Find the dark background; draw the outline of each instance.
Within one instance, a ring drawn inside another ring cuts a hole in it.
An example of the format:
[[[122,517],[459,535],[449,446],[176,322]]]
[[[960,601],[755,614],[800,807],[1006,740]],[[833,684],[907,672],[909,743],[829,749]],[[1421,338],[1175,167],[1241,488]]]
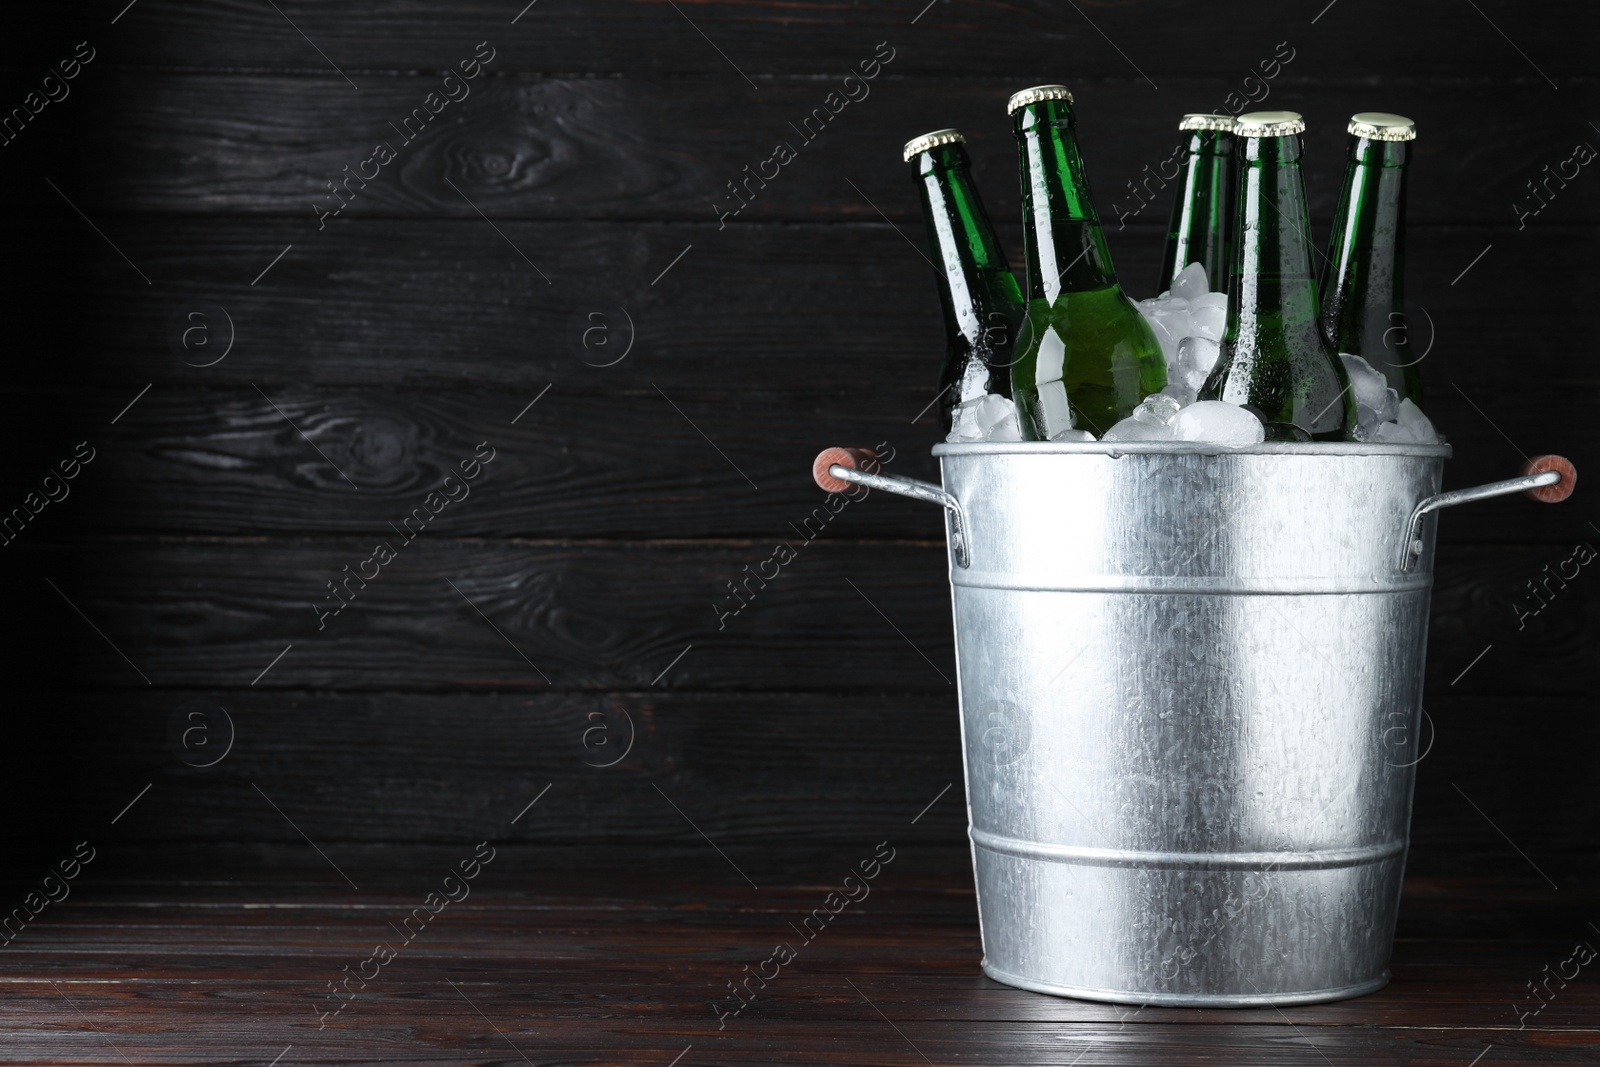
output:
[[[1407,294],[1437,335],[1424,366],[1429,413],[1455,446],[1447,488],[1510,477],[1525,453],[1558,452],[1595,471],[1598,176],[1593,163],[1520,228],[1522,185],[1584,142],[1596,146],[1592,4],[1201,3],[1177,0],[829,4],[537,0],[450,3],[118,0],[10,15],[0,104],[10,109],[83,39],[98,56],[0,155],[9,273],[3,507],[11,508],[84,439],[98,458],[0,554],[7,616],[7,825],[14,855],[56,860],[84,837],[130,865],[325,848],[356,878],[371,849],[518,840],[633,865],[727,848],[757,880],[785,855],[885,838],[964,856],[964,819],[942,526],[937,510],[880,494],[851,506],[722,631],[712,605],[822,500],[808,472],[820,446],[891,442],[897,472],[933,478],[931,401],[944,342],[903,140],[937,126],[961,127],[1014,264],[1021,256],[1007,95],[1042,81],[1070,84],[1101,214],[1172,150],[1180,113],[1218,109],[1286,42],[1294,52],[1259,105],[1305,113],[1307,177],[1319,244],[1335,207],[1348,114],[1389,109],[1417,119]],[[1513,607],[1526,582],[1600,536],[1584,486],[1563,506],[1496,500],[1442,517],[1426,702],[1437,736],[1418,773],[1412,872],[1572,881],[1596,870],[1596,589],[1591,565],[1520,631]],[[312,606],[483,440],[498,451],[485,473],[320,633]],[[482,40],[497,52],[482,76],[319,233],[327,182],[358,162]],[[727,183],[767,156],[882,41],[896,58],[741,215],[718,228]],[[1167,195],[1108,236],[1130,294],[1150,296],[1168,204]],[[212,348],[174,342],[172,321],[217,306],[232,320],[234,346],[215,366],[228,326],[207,310]],[[571,326],[602,312],[612,348],[585,352]]]

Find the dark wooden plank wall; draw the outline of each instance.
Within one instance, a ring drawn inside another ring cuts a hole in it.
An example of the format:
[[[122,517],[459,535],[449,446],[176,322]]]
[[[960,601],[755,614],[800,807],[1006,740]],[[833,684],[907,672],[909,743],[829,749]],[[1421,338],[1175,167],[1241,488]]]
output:
[[[1448,482],[1460,486],[1510,475],[1524,452],[1559,451],[1596,470],[1594,312],[1600,180],[1586,167],[1533,216],[1524,183],[1599,138],[1591,60],[1596,18],[1590,4],[1280,4],[1170,0],[808,4],[632,0],[354,3],[116,0],[28,15],[4,45],[6,107],[87,40],[95,58],[0,151],[9,253],[5,504],[17,503],[84,440],[96,458],[4,551],[11,764],[5,787],[15,841],[75,841],[154,783],[115,831],[124,842],[342,842],[445,842],[501,831],[506,813],[554,782],[543,817],[513,830],[532,842],[700,845],[700,835],[751,850],[862,839],[914,812],[960,775],[940,520],[931,510],[880,497],[852,506],[740,615],[717,627],[725,586],[819,505],[808,462],[822,444],[892,442],[898,471],[931,476],[929,401],[942,339],[911,186],[898,152],[905,137],[944,124],[966,129],[985,191],[1014,253],[1020,251],[1005,95],[1042,80],[1072,83],[1099,203],[1129,290],[1148,295],[1167,198],[1137,212],[1126,186],[1169,153],[1179,113],[1229,106],[1247,91],[1308,115],[1308,178],[1320,240],[1337,192],[1344,116],[1381,107],[1418,118],[1408,290],[1436,335],[1427,363],[1429,410],[1457,447]],[[1438,737],[1419,774],[1413,871],[1537,877],[1506,837],[1557,880],[1593,868],[1597,585],[1587,568],[1520,630],[1513,606],[1527,581],[1600,534],[1585,490],[1559,509],[1499,501],[1444,517],[1427,702]],[[320,631],[313,603],[483,441],[496,456],[462,499]],[[728,189],[865,60],[893,53],[875,79],[734,219]],[[482,74],[408,145],[392,129],[462,60],[494,53]],[[383,140],[399,152],[335,219],[327,184]],[[959,787],[912,830],[919,842],[961,847]],[[211,749],[174,741],[194,711],[209,714]],[[573,339],[598,310],[612,346],[587,351]],[[216,767],[198,768],[226,737],[218,706],[232,717],[235,745]]]

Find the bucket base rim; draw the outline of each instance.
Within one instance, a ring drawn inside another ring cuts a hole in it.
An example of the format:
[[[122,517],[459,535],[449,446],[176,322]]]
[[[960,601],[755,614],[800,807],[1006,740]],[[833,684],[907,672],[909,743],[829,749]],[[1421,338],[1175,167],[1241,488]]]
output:
[[[1109,1003],[1179,1007],[1249,1007],[1279,1005],[1298,1005],[1350,999],[1374,992],[1387,985],[1391,977],[1389,969],[1385,968],[1379,977],[1347,986],[1308,991],[1242,994],[1138,993],[1127,991],[1056,985],[1001,971],[984,959],[981,964],[983,972],[995,981],[1033,992],[1063,997]]]

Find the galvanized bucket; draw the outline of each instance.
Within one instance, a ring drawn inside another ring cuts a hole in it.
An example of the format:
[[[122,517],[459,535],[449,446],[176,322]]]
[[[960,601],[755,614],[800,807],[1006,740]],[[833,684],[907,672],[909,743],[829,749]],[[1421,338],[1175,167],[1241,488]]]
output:
[[[1449,446],[1322,444],[1204,446],[1195,444],[939,444],[944,486],[881,474],[838,448],[818,456],[817,481],[832,489],[848,481],[940,503],[946,508],[967,797],[985,970],[995,980],[1039,992],[1122,1003],[1221,1006],[1305,1003],[1360,995],[1385,985],[1407,848],[1434,554],[1434,511],[1457,503],[1573,481],[1557,467],[1460,493],[1438,494]]]

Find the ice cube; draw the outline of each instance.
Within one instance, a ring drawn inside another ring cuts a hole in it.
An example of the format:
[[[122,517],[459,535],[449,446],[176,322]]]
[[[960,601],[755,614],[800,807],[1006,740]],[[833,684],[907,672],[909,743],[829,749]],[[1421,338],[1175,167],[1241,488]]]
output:
[[[1399,397],[1395,390],[1389,387],[1384,376],[1361,357],[1347,353],[1338,353],[1349,378],[1357,413],[1356,440],[1361,441],[1375,440],[1374,435],[1382,424],[1395,421],[1399,413]]]
[[[983,432],[976,419],[976,411],[979,400],[971,400],[958,403],[952,410],[952,427],[946,438],[947,442],[958,443],[982,440]]]
[[[1148,394],[1131,416],[1145,421],[1167,425],[1177,415],[1182,405],[1172,398],[1162,393]]]
[[[1380,424],[1369,440],[1379,443],[1409,443],[1430,444],[1437,443],[1439,439],[1430,419],[1408,398],[1398,401],[1398,420]]]
[[[1216,340],[1190,335],[1179,342],[1174,359],[1169,366],[1168,377],[1169,383],[1178,384],[1187,394],[1197,394],[1214,368],[1220,353],[1220,345]]]
[[[1113,426],[1101,439],[1108,441],[1165,441],[1174,439],[1171,423],[1181,409],[1179,401],[1164,393],[1156,393],[1148,396],[1130,415]]]
[[[1374,405],[1376,418],[1381,422],[1396,421],[1400,418],[1402,401],[1394,388],[1384,385],[1381,403]],[[1419,409],[1417,414],[1421,414]]]
[[[1014,442],[1023,440],[1019,417],[1014,407],[1005,417],[990,428],[986,440],[993,442]]]
[[[1138,419],[1131,415],[1112,426],[1100,440],[1109,442],[1152,441],[1169,441],[1174,439],[1172,428],[1163,423],[1153,423]]]
[[[1183,383],[1169,379],[1169,383],[1162,390],[1163,394],[1173,398],[1181,407],[1193,404],[1197,399],[1197,391],[1189,390]]]
[[[1191,300],[1209,292],[1205,269],[1200,263],[1191,263],[1183,268],[1174,278],[1171,288],[1171,295]]]
[[[1050,442],[1095,442],[1095,436],[1087,430],[1063,429],[1049,437]]]
[[[1162,349],[1165,360],[1170,364],[1175,356],[1178,342],[1189,333],[1189,302],[1185,299],[1176,296],[1163,299],[1140,301],[1137,307],[1151,327]]]
[[[1177,440],[1213,443],[1227,445],[1249,445],[1262,442],[1265,436],[1263,424],[1252,414],[1240,406],[1220,401],[1200,401],[1182,409],[1173,420],[1171,426]]]
[[[1368,439],[1368,443],[1395,444],[1429,443],[1415,441],[1410,429],[1402,426],[1397,422],[1382,423]]]
[[[1227,322],[1227,298],[1225,293],[1207,293],[1191,300],[1189,312],[1189,335],[1201,337],[1213,341],[1221,341]]]
[[[975,416],[978,426],[987,434],[990,429],[1015,410],[1012,401],[996,394],[988,393],[978,400],[975,409]]]
[[[945,440],[954,443],[970,443],[986,441],[1021,441],[1020,421],[1013,400],[996,394],[986,394],[981,397],[959,403],[953,411],[952,429]]]
[[[1398,423],[1403,427],[1409,427],[1417,443],[1440,443],[1442,439],[1428,417],[1407,397],[1401,400],[1398,406]]]
[[[1017,441],[1022,439],[1016,407],[1012,400],[995,394],[986,394],[978,404],[977,421],[984,433],[983,441]]]

